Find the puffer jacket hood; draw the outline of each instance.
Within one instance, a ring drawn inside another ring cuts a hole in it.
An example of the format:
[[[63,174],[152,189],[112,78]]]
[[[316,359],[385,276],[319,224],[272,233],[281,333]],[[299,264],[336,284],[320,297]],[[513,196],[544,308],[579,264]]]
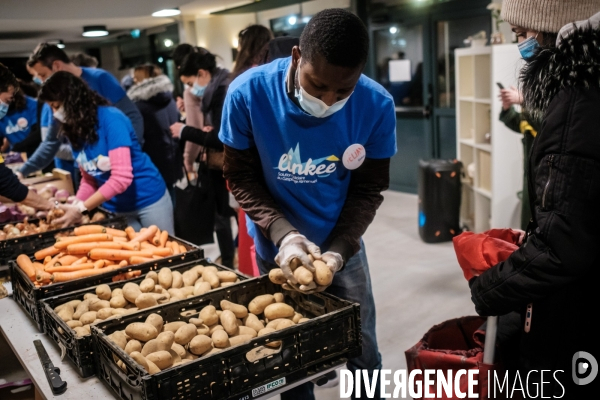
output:
[[[173,85],[170,80],[166,75],[160,75],[156,77],[147,79],[131,87],[127,92],[127,96],[134,102],[142,101],[161,100],[164,102],[165,93],[169,98],[173,90]],[[154,99],[153,98],[158,96],[158,98]]]
[[[539,119],[543,117],[551,102],[562,89],[574,87],[583,87],[587,89],[600,88],[600,28],[591,19],[585,23],[576,24],[569,24],[569,29],[562,28],[561,32],[568,32],[567,36],[559,36],[558,45],[552,48],[542,48],[530,63],[523,68],[521,77],[524,101],[523,106],[534,118]]]

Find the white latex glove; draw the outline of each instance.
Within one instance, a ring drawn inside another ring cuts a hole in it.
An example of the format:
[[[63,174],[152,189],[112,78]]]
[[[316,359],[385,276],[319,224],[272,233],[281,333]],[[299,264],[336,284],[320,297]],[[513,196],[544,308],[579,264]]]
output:
[[[56,219],[53,223],[64,228],[76,225],[80,223],[83,216],[80,211],[76,206],[62,204],[58,207],[66,212],[65,213],[64,216]]]
[[[334,274],[343,268],[344,262],[341,255],[338,253],[327,251],[321,255],[321,261],[327,264],[327,265],[332,272]]]
[[[287,279],[294,284],[298,283],[293,274],[291,263],[296,259],[300,260],[301,264],[312,272],[314,272],[314,268],[311,260],[309,259],[308,254],[311,254],[315,259],[319,259],[321,257],[320,248],[309,240],[303,235],[297,233],[287,234],[282,241],[278,253],[275,258],[275,262],[279,265]]]

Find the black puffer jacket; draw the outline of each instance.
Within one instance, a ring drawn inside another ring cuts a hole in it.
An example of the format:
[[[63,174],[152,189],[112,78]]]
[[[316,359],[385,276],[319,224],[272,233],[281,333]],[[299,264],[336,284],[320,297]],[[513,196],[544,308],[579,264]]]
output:
[[[592,327],[598,322],[598,293],[600,282],[600,32],[589,27],[577,30],[557,47],[542,50],[522,73],[522,85],[526,102],[524,106],[536,116],[544,118],[542,127],[535,140],[530,157],[528,176],[531,208],[533,217],[525,244],[510,256],[508,260],[495,266],[471,282],[472,299],[480,315],[503,315],[515,310],[521,314],[519,365],[524,386],[527,372],[533,370],[564,370],[556,375],[561,385],[548,372],[544,377],[544,396],[560,396],[565,391],[564,399],[589,399],[584,393],[594,390],[597,397],[600,377],[590,386],[574,386],[572,375],[572,358],[577,351],[588,351],[600,361],[597,333]],[[528,334],[523,330],[526,306],[533,303],[531,329]],[[530,388],[536,379],[539,384],[541,376],[538,371],[529,381]]]

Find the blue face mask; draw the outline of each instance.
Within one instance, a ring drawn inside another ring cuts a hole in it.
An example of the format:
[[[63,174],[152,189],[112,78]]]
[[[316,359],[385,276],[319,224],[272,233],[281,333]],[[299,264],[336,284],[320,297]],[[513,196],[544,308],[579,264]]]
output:
[[[207,86],[201,86],[197,83],[194,83],[193,87],[190,89],[190,93],[195,96],[197,97],[201,97],[203,96]]]
[[[8,112],[9,108],[9,105],[1,101],[0,102],[0,119],[4,118]]]
[[[33,82],[39,85],[42,85],[43,83],[43,81],[37,76],[36,76],[32,78]]]
[[[535,56],[536,51],[540,46],[537,40],[537,34],[535,37],[531,36],[524,41],[518,44],[518,48],[521,55],[523,59],[527,62],[531,61]]]

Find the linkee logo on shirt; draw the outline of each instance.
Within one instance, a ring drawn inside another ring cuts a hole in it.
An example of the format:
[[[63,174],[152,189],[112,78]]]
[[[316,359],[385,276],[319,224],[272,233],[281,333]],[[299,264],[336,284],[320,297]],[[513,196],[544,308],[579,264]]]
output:
[[[77,156],[76,160],[79,166],[81,166],[84,170],[84,171],[93,176],[100,175],[107,171],[110,171],[111,167],[109,158],[105,156],[101,155],[90,161],[88,160],[84,150]]]
[[[5,130],[8,135],[18,132],[23,131],[27,129],[29,124],[27,119],[23,117],[22,117],[17,120],[16,124],[13,124],[12,121],[9,121]]]
[[[282,155],[279,160],[278,166],[273,169],[279,170],[277,179],[297,183],[316,183],[318,179],[327,177],[333,173],[337,167],[335,163],[340,160],[334,155],[332,155],[314,160],[310,157],[304,164],[301,160],[299,142],[294,149],[290,148],[290,150]]]

